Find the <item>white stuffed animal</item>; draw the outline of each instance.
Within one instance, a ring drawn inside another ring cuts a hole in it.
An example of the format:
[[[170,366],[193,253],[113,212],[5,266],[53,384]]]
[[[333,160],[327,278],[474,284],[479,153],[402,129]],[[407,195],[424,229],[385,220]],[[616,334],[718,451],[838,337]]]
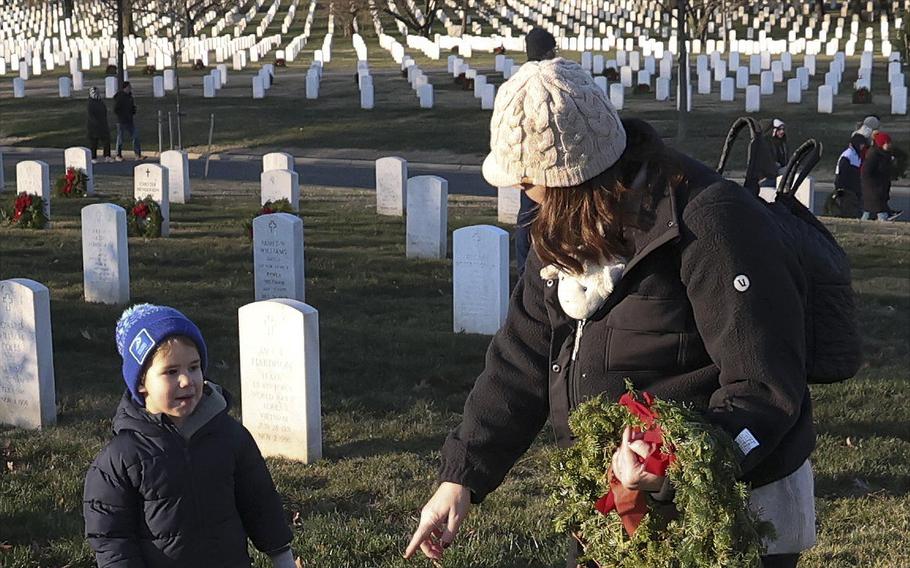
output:
[[[558,280],[558,297],[561,306],[565,313],[576,320],[584,320],[591,316],[606,300],[621,277],[625,266],[624,262],[613,264],[595,264],[584,262],[584,274],[576,275],[565,272],[554,265],[549,265],[540,270],[540,276],[545,280]]]

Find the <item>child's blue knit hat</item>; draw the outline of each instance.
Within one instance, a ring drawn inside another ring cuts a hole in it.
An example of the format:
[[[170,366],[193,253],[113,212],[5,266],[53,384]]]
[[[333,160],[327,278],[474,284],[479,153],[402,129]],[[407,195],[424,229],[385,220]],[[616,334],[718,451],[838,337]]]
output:
[[[138,392],[143,366],[151,357],[158,346],[169,337],[180,335],[189,337],[195,344],[199,353],[202,370],[205,374],[207,367],[207,351],[205,342],[198,327],[182,313],[171,307],[146,304],[134,305],[123,312],[117,323],[115,332],[118,351],[123,360],[122,369],[123,377],[134,401],[141,406],[145,404],[143,396]]]

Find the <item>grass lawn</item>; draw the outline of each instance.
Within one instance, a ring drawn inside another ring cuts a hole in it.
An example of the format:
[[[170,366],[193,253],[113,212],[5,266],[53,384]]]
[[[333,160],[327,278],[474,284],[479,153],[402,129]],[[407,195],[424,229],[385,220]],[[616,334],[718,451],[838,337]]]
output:
[[[452,334],[451,260],[415,261],[405,260],[403,219],[376,216],[372,193],[304,187],[300,204],[305,226],[308,302],[320,311],[324,460],[308,466],[279,459],[268,460],[295,534],[293,544],[307,566],[406,566],[400,556],[417,521],[417,512],[431,491],[440,447],[446,433],[458,420],[464,399],[481,367],[488,338]],[[81,497],[85,469],[109,436],[110,420],[123,388],[112,329],[122,307],[83,303],[79,215],[81,206],[130,193],[124,178],[98,178],[99,197],[81,200],[54,199],[54,228],[39,233],[0,227],[0,279],[23,277],[37,280],[50,288],[59,425],[38,433],[0,427],[0,567],[90,567],[94,561],[82,538]],[[910,566],[906,543],[910,537],[910,408],[904,400],[910,381],[910,227],[838,220],[828,223],[852,256],[867,360],[858,378],[837,385],[812,387],[819,441],[814,459],[819,518],[819,543],[801,562],[801,567]],[[193,181],[193,203],[172,206],[171,239],[130,239],[132,301],[173,304],[195,320],[207,338],[211,363],[210,377],[239,396],[237,308],[253,300],[251,249],[240,223],[258,204],[258,184]],[[548,457],[553,445],[547,428],[530,451],[517,465],[507,480],[465,523],[458,544],[448,551],[444,566],[563,567],[565,536],[552,533],[547,499]],[[494,199],[452,197],[449,212],[450,231],[466,225],[496,222]],[[13,192],[0,195],[1,206],[10,206]],[[257,555],[257,567],[270,565]]]

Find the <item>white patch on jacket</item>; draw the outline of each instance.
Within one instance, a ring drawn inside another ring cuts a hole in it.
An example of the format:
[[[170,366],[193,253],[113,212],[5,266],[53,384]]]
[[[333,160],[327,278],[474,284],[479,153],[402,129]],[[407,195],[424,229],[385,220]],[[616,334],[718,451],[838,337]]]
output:
[[[586,262],[584,266],[584,274],[576,275],[565,272],[554,265],[548,265],[540,270],[540,277],[545,280],[558,280],[558,287],[557,294],[562,308],[567,315],[577,320],[585,320],[600,308],[612,292],[616,283],[621,277],[625,266],[624,262],[613,264],[594,264]]]

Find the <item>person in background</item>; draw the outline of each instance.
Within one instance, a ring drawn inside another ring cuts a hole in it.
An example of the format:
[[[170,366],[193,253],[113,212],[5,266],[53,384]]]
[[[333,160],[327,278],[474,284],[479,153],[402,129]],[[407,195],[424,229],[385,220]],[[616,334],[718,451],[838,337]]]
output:
[[[89,88],[89,99],[87,109],[87,137],[92,156],[92,162],[96,164],[97,158],[97,152],[99,144],[103,144],[103,154],[105,161],[112,161],[111,154],[111,148],[110,131],[107,116],[107,110],[100,91],[95,87]]]
[[[768,175],[761,183],[761,187],[777,187],[777,176],[781,174],[788,162],[790,157],[786,134],[786,126],[784,122],[778,118],[774,118],[770,123],[766,123],[763,133],[769,155],[769,165],[775,173],[774,175]]]
[[[854,134],[862,134],[866,139],[866,148],[860,156],[864,160],[866,151],[872,146],[874,135],[878,133],[880,128],[880,118],[876,115],[869,115],[864,118],[862,122],[858,123]]]
[[[520,204],[515,233],[515,256],[519,279],[522,276],[531,244],[530,227],[537,215],[538,205],[527,196],[526,192],[521,192],[520,199]],[[536,27],[529,31],[525,38],[527,61],[541,61],[556,58],[556,41],[554,36],[544,28]]]
[[[122,150],[124,134],[128,133],[132,141],[134,153],[137,160],[145,159],[141,152],[139,137],[134,122],[134,116],[137,110],[132,94],[131,86],[130,82],[126,81],[119,92],[114,96],[114,113],[117,118],[117,138],[116,143],[117,161],[123,161]]]
[[[861,211],[860,205],[862,198],[860,170],[862,162],[861,155],[865,153],[868,144],[866,139],[862,134],[854,133],[847,148],[841,154],[836,165],[834,183],[834,192],[831,198],[832,203],[827,213],[843,217],[859,218]]]
[[[880,221],[893,221],[900,217],[902,211],[890,209],[888,202],[890,198],[891,180],[891,173],[893,158],[891,137],[887,133],[879,131],[874,136],[873,140],[874,144],[867,152],[861,167],[861,181],[863,208],[862,220],[869,220],[873,218]]]

